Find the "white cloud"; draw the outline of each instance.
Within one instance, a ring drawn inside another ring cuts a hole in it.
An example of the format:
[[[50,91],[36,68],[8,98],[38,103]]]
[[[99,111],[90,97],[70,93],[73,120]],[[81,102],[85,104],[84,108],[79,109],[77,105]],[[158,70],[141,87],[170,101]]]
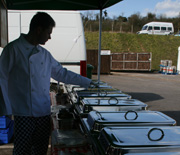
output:
[[[180,0],[165,0],[161,2],[158,2],[155,7],[155,10],[153,10],[157,13],[155,14],[163,14],[167,16],[165,17],[175,17],[179,15],[180,9]]]

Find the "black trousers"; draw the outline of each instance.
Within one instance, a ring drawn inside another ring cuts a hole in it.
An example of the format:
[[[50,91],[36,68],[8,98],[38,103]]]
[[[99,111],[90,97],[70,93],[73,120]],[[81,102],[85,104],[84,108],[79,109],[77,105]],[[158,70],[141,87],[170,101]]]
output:
[[[48,148],[49,140],[51,125],[50,120],[50,116],[48,115],[49,116],[38,117],[34,117],[18,116],[14,116],[14,146],[13,155],[46,155],[47,153]]]

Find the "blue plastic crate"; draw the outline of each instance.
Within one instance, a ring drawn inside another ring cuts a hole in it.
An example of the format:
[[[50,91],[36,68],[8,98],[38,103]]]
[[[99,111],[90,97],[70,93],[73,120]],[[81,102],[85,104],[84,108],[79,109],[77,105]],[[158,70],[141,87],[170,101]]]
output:
[[[11,119],[9,117],[5,116],[1,116],[0,119],[0,129],[6,129],[9,125],[11,121]]]
[[[11,120],[9,125],[8,128],[4,129],[0,129],[0,144],[5,144],[9,143],[9,142],[11,139],[13,135],[13,131],[14,121]]]

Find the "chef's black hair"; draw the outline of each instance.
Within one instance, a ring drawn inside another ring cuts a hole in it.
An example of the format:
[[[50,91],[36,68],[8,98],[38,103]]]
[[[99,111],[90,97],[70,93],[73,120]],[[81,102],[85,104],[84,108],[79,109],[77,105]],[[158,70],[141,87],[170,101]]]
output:
[[[50,27],[51,25],[51,27],[55,27],[55,22],[53,18],[48,14],[45,12],[37,12],[33,17],[31,20],[30,27],[30,31],[32,31],[38,27],[43,27],[41,28],[46,29]]]

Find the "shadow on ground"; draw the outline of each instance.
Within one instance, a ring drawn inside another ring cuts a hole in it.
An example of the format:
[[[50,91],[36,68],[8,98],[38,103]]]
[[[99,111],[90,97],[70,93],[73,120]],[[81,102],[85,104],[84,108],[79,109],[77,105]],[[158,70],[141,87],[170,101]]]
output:
[[[180,111],[160,111],[163,113],[176,120],[178,126],[180,126]]]
[[[164,99],[163,97],[157,94],[151,93],[143,93],[139,92],[141,93],[138,93],[134,92],[136,93],[132,92],[125,92],[130,95],[131,95],[133,99],[137,99],[143,102],[147,102],[152,101]]]

